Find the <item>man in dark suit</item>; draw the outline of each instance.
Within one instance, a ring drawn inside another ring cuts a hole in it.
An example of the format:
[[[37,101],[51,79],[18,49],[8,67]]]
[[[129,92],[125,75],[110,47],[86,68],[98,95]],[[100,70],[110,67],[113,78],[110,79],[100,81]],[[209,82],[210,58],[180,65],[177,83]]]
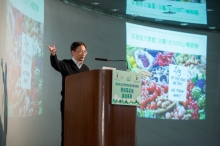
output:
[[[61,145],[63,145],[63,140],[64,122],[64,109],[65,97],[64,93],[65,89],[65,77],[72,74],[80,73],[85,71],[89,71],[89,69],[83,62],[87,54],[86,47],[86,45],[82,42],[73,42],[70,48],[72,59],[70,59],[58,60],[57,55],[57,51],[53,42],[51,46],[48,46],[48,48],[51,53],[50,58],[51,66],[56,70],[61,73],[62,77],[62,89],[61,91],[62,99],[60,103],[60,107],[62,118],[62,138]]]

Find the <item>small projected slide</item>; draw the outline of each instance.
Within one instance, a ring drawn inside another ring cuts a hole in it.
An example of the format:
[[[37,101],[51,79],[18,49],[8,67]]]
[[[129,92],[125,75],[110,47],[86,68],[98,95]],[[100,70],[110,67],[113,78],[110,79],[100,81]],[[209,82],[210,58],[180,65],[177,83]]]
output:
[[[135,15],[142,17],[155,18],[153,19],[164,20],[169,20],[174,21],[191,23],[200,24],[207,24],[206,2],[206,1],[207,0],[127,0],[126,6],[126,14]]]
[[[42,114],[42,101],[43,79],[43,53],[44,31],[44,0],[7,0],[6,19],[6,40],[4,52],[4,57],[2,61],[3,66],[5,95],[8,101],[8,117],[24,117]]]
[[[129,69],[134,72],[141,73],[142,75],[142,94],[141,92],[142,99],[141,106],[137,108],[137,116],[145,118],[168,119],[190,120],[205,119],[206,88],[206,63],[207,41],[207,36],[194,34],[171,31],[127,23],[126,22],[127,41],[126,56],[128,63]]]

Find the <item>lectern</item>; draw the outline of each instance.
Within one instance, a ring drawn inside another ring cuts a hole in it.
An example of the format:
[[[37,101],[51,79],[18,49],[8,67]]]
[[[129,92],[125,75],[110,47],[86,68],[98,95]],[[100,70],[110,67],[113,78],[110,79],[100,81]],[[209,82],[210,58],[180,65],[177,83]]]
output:
[[[117,105],[111,104],[112,91],[112,70],[93,70],[85,72],[72,75],[66,77],[65,82],[65,101],[64,134],[64,145],[67,146],[136,146],[136,132],[135,128],[136,122],[136,106]]]

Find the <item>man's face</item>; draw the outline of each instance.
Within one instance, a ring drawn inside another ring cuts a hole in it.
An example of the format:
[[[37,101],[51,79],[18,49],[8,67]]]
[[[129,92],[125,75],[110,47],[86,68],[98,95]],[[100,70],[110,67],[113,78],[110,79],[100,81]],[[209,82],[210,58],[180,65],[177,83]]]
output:
[[[71,51],[71,53],[75,60],[79,63],[82,63],[80,62],[84,61],[85,58],[87,53],[86,49],[84,45],[80,45],[82,46],[78,46],[78,47],[75,51]]]

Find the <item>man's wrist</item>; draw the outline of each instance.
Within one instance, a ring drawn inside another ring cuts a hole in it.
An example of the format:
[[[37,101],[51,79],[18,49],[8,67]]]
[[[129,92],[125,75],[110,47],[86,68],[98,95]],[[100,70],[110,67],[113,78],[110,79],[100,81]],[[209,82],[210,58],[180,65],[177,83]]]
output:
[[[55,53],[51,53],[52,56],[55,56],[57,54]]]

